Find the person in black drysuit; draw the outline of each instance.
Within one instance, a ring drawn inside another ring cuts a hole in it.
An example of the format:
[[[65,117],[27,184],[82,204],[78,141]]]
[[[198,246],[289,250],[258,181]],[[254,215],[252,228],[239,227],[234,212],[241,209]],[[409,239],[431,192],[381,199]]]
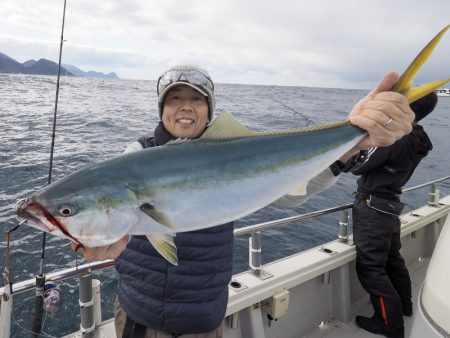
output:
[[[353,208],[353,237],[356,247],[357,256],[356,261],[356,271],[362,286],[369,294],[375,313],[371,318],[360,316],[355,317],[358,326],[370,332],[384,335],[391,338],[404,338],[404,323],[402,315],[411,316],[413,311],[411,296],[411,280],[403,258],[400,252],[401,245],[400,236],[400,221],[399,216],[404,206],[398,197],[402,192],[402,188],[410,178],[418,164],[428,153],[432,148],[432,144],[427,134],[418,122],[434,109],[437,102],[437,96],[434,92],[409,105],[415,114],[412,133],[406,135],[389,147],[369,149],[369,157],[363,165],[351,171],[354,175],[361,175],[357,182],[358,186]],[[389,123],[385,124],[385,128],[390,128]]]

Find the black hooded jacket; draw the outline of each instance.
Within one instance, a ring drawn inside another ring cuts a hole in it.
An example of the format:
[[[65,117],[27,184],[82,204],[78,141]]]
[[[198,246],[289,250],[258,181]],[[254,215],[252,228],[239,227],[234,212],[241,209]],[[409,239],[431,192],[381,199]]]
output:
[[[422,158],[424,158],[433,147],[431,141],[421,125],[414,125],[411,133],[406,135],[391,146],[376,148],[364,165],[351,172],[354,174],[362,176],[358,179],[358,192],[363,194],[372,195],[382,198],[393,199],[402,192],[402,188],[410,178]]]

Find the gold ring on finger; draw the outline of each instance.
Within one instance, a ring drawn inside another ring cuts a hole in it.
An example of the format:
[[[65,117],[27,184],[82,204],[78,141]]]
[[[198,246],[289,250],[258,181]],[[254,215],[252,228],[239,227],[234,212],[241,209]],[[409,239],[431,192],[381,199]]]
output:
[[[385,127],[389,125],[393,120],[392,118],[388,118],[390,119],[388,120],[381,125],[384,127]]]

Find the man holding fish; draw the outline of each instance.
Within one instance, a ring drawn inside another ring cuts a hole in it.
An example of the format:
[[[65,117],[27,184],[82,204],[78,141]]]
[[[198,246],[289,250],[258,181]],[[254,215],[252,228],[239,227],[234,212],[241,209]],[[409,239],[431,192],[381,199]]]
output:
[[[145,236],[126,236],[117,242],[106,246],[82,249],[86,259],[95,260],[111,258],[116,260],[116,268],[119,274],[118,295],[115,305],[116,328],[118,337],[137,337],[141,331],[142,337],[179,337],[220,337],[228,296],[228,286],[232,273],[233,222],[222,225],[190,232],[179,232],[174,241],[177,247],[178,265],[173,265],[161,256],[152,244],[159,241]],[[160,146],[174,139],[196,139],[202,136],[213,116],[215,103],[213,82],[206,71],[196,67],[180,66],[172,68],[162,75],[158,81],[159,109],[161,121],[155,130],[153,137],[143,137],[128,146],[126,151],[138,151],[148,147]],[[404,95],[388,91],[398,79],[398,74],[391,72],[384,76],[379,85],[355,106],[349,116],[351,123],[367,131],[369,135],[340,157],[341,167],[348,163],[357,163],[354,159],[360,150],[375,146],[388,146],[411,130],[411,123],[414,116]],[[330,169],[326,169],[309,182],[307,196],[286,196],[283,201],[300,203],[335,182],[336,178]],[[148,212],[154,219],[159,217],[149,204]],[[390,120],[388,129],[384,124]]]

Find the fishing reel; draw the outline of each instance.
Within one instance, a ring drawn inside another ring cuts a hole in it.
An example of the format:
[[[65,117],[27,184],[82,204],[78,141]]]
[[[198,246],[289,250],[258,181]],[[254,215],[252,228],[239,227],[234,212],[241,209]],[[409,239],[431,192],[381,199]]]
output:
[[[43,301],[43,306],[44,310],[50,313],[54,313],[55,312],[61,307],[62,303],[62,292],[59,286],[55,283],[51,281],[47,281],[45,284],[44,288]]]

